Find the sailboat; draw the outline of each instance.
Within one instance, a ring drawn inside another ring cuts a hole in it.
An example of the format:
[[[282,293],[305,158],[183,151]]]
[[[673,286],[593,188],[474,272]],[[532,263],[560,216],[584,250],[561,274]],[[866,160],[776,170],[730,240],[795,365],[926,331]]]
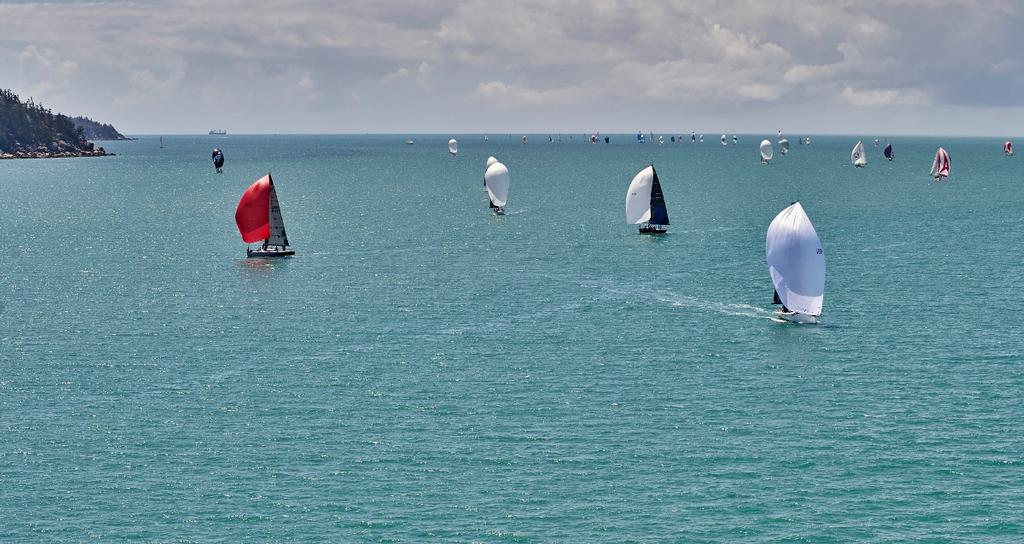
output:
[[[732,142],[734,146],[735,145],[738,143],[738,136],[734,134],[732,138]]]
[[[867,162],[867,158],[862,141],[858,141],[853,148],[851,152],[851,161],[854,166],[860,168],[866,166]]]
[[[775,217],[769,226],[766,236],[766,258],[775,293],[773,303],[782,305],[782,309],[774,314],[777,319],[802,323],[817,323],[822,311],[826,269],[824,253],[820,241],[810,220],[799,202],[794,202]]]
[[[699,143],[703,143],[704,141],[704,136],[702,133],[699,137]]]
[[[159,144],[160,149],[164,149],[165,148],[163,138],[161,135],[160,139]]]
[[[721,145],[726,146],[727,144],[727,136],[724,134],[722,134],[720,139]]]
[[[780,152],[783,156],[788,154],[790,144],[787,138],[781,138],[778,142],[780,148]]]
[[[1007,140],[1004,144],[1003,148],[1005,156],[1013,156],[1013,145],[1011,141]]]
[[[528,140],[527,135],[523,135],[521,139],[523,144],[527,144],[528,142]]]
[[[691,142],[694,143],[696,142],[696,136],[695,132],[692,131],[691,134]]]
[[[486,134],[485,133],[483,140],[483,141],[488,142],[489,140],[489,136]]]
[[[271,175],[269,173],[252,184],[243,194],[236,209],[235,217],[237,226],[244,242],[251,243],[262,241],[263,245],[259,249],[247,248],[247,257],[277,257],[294,255],[295,251],[290,248],[276,191]]]
[[[626,200],[626,218],[627,224],[640,224],[639,234],[662,234],[666,232],[665,226],[669,225],[669,219],[662,189],[656,172],[652,164],[638,173],[631,182],[627,191]]]
[[[487,167],[484,176],[484,185],[489,198],[489,206],[496,215],[504,215],[504,207],[507,202],[510,180],[509,172],[506,166],[495,159],[493,163],[489,157]]]
[[[885,147],[883,152],[886,159],[890,161],[894,160],[894,153],[893,148],[891,143],[887,143],[886,147]]]
[[[659,145],[663,145],[665,141],[664,137],[663,135],[659,135],[658,140]]]
[[[951,166],[949,155],[941,146],[937,151],[934,159],[930,174],[936,181],[940,181],[949,175]]]
[[[458,151],[458,143],[456,139],[452,138],[448,142],[448,151],[453,157],[457,155]]]
[[[760,144],[759,148],[761,159],[761,164],[768,164],[773,157],[773,150],[771,142],[767,139],[763,139]]]
[[[217,173],[223,173],[222,169],[225,161],[225,158],[222,152],[219,148],[214,148],[212,151],[212,161]]]

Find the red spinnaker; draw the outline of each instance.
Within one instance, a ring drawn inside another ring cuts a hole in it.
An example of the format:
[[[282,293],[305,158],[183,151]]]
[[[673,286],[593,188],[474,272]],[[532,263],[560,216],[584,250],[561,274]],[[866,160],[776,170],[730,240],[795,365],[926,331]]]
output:
[[[244,242],[251,243],[267,239],[270,234],[269,221],[270,191],[273,183],[269,174],[255,182],[244,192],[237,207],[235,217],[237,226]]]

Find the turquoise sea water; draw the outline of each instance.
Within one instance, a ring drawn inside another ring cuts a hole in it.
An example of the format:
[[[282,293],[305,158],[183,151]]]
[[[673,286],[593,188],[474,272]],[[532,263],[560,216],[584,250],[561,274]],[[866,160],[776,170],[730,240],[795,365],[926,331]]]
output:
[[[1024,433],[1022,307],[1024,157],[1005,158],[1000,139],[893,138],[897,161],[887,163],[865,137],[871,162],[863,171],[848,165],[855,137],[819,137],[762,167],[755,148],[763,136],[741,135],[740,145],[636,144],[631,136],[614,136],[608,146],[513,136],[461,136],[458,157],[446,154],[447,136],[416,136],[412,147],[400,136],[230,136],[226,138],[176,136],[105,144],[116,158],[0,161],[0,280],[6,293],[0,310],[0,541],[317,542],[647,542],[1020,541],[1024,535]],[[764,232],[774,215],[796,198],[802,202],[823,241],[828,264],[824,315],[818,327],[771,322],[772,289],[764,261]],[[272,171],[296,257],[277,261],[248,260],[232,219],[241,191],[266,171]],[[659,171],[672,223],[667,237],[642,237],[624,223],[624,192],[633,175],[651,161]],[[508,216],[488,213],[481,175],[487,155],[496,155],[512,172]],[[951,154],[953,171],[948,183],[932,183],[927,172],[939,144]],[[214,173],[208,154],[216,145],[227,155],[225,174]]]

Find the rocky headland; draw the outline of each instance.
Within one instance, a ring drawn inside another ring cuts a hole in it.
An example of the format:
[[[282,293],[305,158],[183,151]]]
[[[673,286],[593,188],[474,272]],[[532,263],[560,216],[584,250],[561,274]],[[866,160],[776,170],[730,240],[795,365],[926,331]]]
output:
[[[93,157],[110,155],[103,148],[88,141],[82,128],[75,125],[71,118],[59,113],[55,113],[30,99],[24,103],[11,90],[0,90],[0,159],[78,157]]]

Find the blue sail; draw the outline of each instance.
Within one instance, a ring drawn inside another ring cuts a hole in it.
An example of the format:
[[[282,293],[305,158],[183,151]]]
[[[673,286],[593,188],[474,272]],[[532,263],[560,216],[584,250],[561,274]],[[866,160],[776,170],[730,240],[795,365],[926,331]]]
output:
[[[651,217],[648,223],[654,225],[670,225],[666,206],[662,190],[657,174],[652,165],[653,179],[651,194]]]

